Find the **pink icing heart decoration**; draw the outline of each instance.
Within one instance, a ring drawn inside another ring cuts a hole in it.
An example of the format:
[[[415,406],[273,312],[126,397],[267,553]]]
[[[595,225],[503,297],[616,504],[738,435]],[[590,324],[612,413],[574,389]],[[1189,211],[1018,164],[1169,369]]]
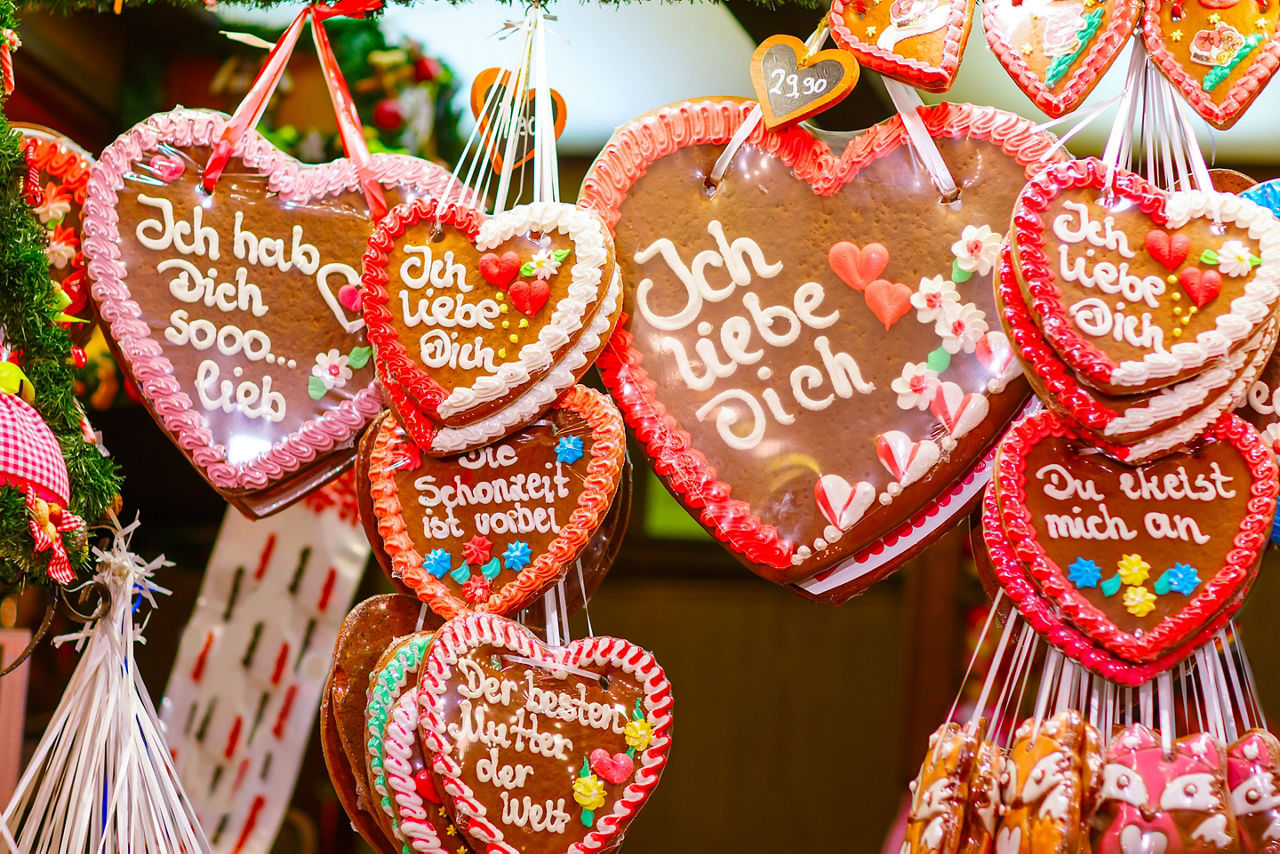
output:
[[[854,488],[844,477],[837,475],[823,475],[815,485],[815,497],[822,514],[831,524],[842,530],[847,530],[860,519],[875,498],[876,490],[871,484],[861,480]]]
[[[889,262],[889,252],[881,244],[871,243],[862,248],[848,241],[839,241],[832,246],[828,254],[828,262],[832,270],[847,284],[855,290],[862,291],[883,273]]]
[[[456,825],[468,836],[472,849],[490,854],[575,854],[612,850],[659,782],[672,741],[672,701],[670,684],[652,654],[624,639],[587,637],[560,647],[547,647],[526,627],[497,616],[472,613],[454,618],[436,633],[419,673],[420,733],[432,773]],[[635,769],[615,783],[605,775],[621,776],[625,758]],[[608,764],[606,774],[599,770],[601,756]]]
[[[356,313],[360,312],[361,304],[361,294],[359,288],[353,285],[344,285],[339,289],[338,296],[339,303],[349,311]]]
[[[535,317],[547,302],[549,297],[549,285],[544,281],[540,280],[526,281],[522,280],[510,286],[509,292],[512,304],[522,313],[529,317]]]
[[[590,767],[604,780],[615,785],[619,785],[625,782],[634,771],[634,760],[625,753],[617,753],[611,756],[605,748],[596,748],[590,755]]]
[[[202,170],[227,123],[221,113],[181,110],[151,116],[112,142],[91,174],[84,212],[85,248],[92,295],[117,358],[138,383],[144,403],[164,431],[215,489],[251,516],[274,512],[351,464],[356,437],[382,408],[362,318],[341,301],[342,290],[358,284],[361,259],[373,227],[354,165],[344,159],[310,167],[288,157],[252,130],[235,142],[231,163],[210,195],[199,186]],[[369,166],[392,202],[445,191],[449,174],[430,162],[405,156],[378,154]]]
[[[504,289],[514,280],[519,273],[521,263],[519,255],[511,250],[500,254],[490,252],[481,256],[478,263],[478,268],[485,281],[499,288]]]
[[[710,203],[697,176],[714,167],[713,150],[733,139],[751,105],[707,98],[660,108],[620,127],[584,181],[579,203],[599,213],[612,228],[625,288],[626,316],[596,365],[663,482],[712,535],[752,570],[771,580],[799,583],[815,596],[852,594],[890,573],[913,549],[934,539],[980,492],[987,450],[1025,400],[1023,384],[1009,366],[1007,346],[995,344],[1006,365],[997,372],[976,353],[981,339],[999,329],[992,288],[995,256],[1015,198],[1032,171],[1055,157],[1052,140],[1022,119],[996,110],[948,104],[919,112],[929,134],[938,139],[955,177],[972,189],[958,218],[938,202],[936,189],[922,165],[913,159],[905,128],[897,117],[844,140],[838,154],[802,127],[751,133]],[[950,434],[929,406],[940,380],[988,397],[988,415],[962,436]],[[916,459],[922,477],[905,487],[878,457],[876,437],[892,431],[925,443]],[[958,287],[950,275],[961,260],[975,272]],[[950,437],[957,444],[943,457],[937,443]],[[785,224],[766,213],[786,209]]]
[[[1163,229],[1153,229],[1148,231],[1144,239],[1144,244],[1148,253],[1160,263],[1166,270],[1173,271],[1185,261],[1190,249],[1190,239],[1187,235],[1180,233],[1171,234]]]
[[[877,279],[869,284],[864,292],[864,296],[867,306],[884,325],[886,332],[911,309],[912,288],[904,284],[891,282],[881,279]]]
[[[1203,270],[1197,267],[1189,267],[1181,271],[1178,277],[1178,284],[1187,294],[1195,304],[1197,308],[1202,308],[1216,298],[1221,292],[1223,283],[1220,274],[1215,270]]]

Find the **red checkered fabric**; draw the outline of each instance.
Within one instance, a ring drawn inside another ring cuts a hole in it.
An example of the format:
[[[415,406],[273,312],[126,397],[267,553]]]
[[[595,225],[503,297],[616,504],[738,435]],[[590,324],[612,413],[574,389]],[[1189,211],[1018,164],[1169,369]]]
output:
[[[39,498],[65,507],[69,499],[69,486],[67,469],[57,439],[35,410],[17,395],[0,393],[0,482],[31,491]]]

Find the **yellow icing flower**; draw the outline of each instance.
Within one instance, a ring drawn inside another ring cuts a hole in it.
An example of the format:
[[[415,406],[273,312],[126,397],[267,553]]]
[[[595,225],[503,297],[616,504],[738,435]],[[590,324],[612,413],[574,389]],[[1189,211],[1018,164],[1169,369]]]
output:
[[[575,801],[586,810],[594,811],[602,807],[605,802],[605,787],[594,773],[577,779],[573,783],[573,792]]]
[[[628,746],[637,751],[644,751],[650,743],[653,733],[653,726],[646,720],[638,720],[634,719],[628,722],[624,730],[624,737]]]
[[[1150,592],[1143,586],[1138,586],[1127,589],[1124,596],[1124,604],[1127,610],[1136,617],[1144,617],[1152,611],[1155,607],[1156,596]]]
[[[1183,38],[1183,34],[1182,30],[1178,29],[1170,33],[1169,37],[1171,41],[1176,42],[1180,42]]]
[[[1149,575],[1150,565],[1137,554],[1124,555],[1118,563],[1118,571],[1124,584],[1133,586],[1140,585],[1148,579]]]

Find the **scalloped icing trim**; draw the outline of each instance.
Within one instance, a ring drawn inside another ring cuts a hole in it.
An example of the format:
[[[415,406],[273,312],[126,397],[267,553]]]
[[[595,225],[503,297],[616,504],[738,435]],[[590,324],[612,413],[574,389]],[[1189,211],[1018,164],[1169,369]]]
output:
[[[1185,607],[1140,636],[1122,631],[1065,581],[1064,571],[1049,558],[1040,544],[1025,502],[1025,460],[1032,447],[1044,438],[1058,437],[1087,442],[1063,420],[1047,412],[1025,419],[1013,427],[1000,443],[992,484],[1000,526],[1017,559],[1042,589],[1050,582],[1064,591],[1052,601],[1064,620],[1100,647],[1127,661],[1147,664],[1179,646],[1224,611],[1234,613],[1241,605],[1268,541],[1280,487],[1275,459],[1258,434],[1247,423],[1235,415],[1223,415],[1208,435],[1229,443],[1242,457],[1252,480],[1245,514],[1238,526],[1225,564]]]
[[[467,832],[489,846],[486,851],[520,854],[502,842],[502,832],[486,819],[484,806],[475,799],[473,790],[460,778],[461,768],[453,755],[454,740],[448,736],[437,700],[449,690],[448,681],[458,660],[476,646],[503,647],[521,656],[554,665],[560,663],[583,668],[613,666],[635,679],[644,691],[644,707],[653,732],[649,746],[637,754],[635,774],[607,814],[597,816],[594,830],[568,850],[573,854],[605,851],[620,837],[658,783],[672,742],[673,708],[670,682],[652,654],[628,641],[610,637],[590,637],[573,641],[563,647],[548,648],[522,625],[491,614],[468,613],[450,621],[436,633],[419,680],[420,733],[435,774],[443,779],[442,789],[450,797],[454,811],[468,817]]]
[[[943,92],[950,88],[956,75],[972,23],[975,0],[942,0],[950,5],[943,51],[940,63],[936,65],[869,44],[855,36],[845,21],[846,0],[834,0],[828,18],[832,35],[837,45],[853,54],[861,64],[879,73],[928,91]]]
[[[1234,612],[1220,614],[1182,646],[1148,664],[1140,665],[1126,661],[1095,645],[1078,630],[1061,619],[1016,557],[1000,524],[993,489],[989,488],[983,500],[982,524],[983,536],[996,579],[1017,610],[1034,630],[1049,643],[1092,672],[1124,685],[1136,687],[1175,667],[1198,647],[1212,640],[1213,635],[1230,621]]]
[[[370,456],[368,473],[378,530],[386,552],[391,557],[393,573],[404,581],[433,612],[448,619],[468,610],[499,614],[514,612],[530,602],[565,572],[568,565],[581,553],[607,514],[616,493],[625,456],[625,437],[619,412],[607,398],[583,386],[574,386],[559,400],[558,407],[583,416],[591,432],[590,460],[573,510],[559,534],[535,560],[485,600],[471,607],[421,566],[423,557],[412,541],[403,516],[403,506],[392,474],[396,467],[396,426],[392,418],[381,422]]]
[[[641,365],[641,356],[630,348],[631,335],[619,324],[596,364],[603,380],[647,454],[655,472],[716,538],[755,564],[785,571],[808,559],[795,560],[800,549],[809,549],[809,556],[834,542],[824,535],[821,549],[816,541],[799,545],[781,540],[775,527],[764,523],[745,502],[733,499],[731,485],[718,481],[716,471],[695,447],[691,436],[653,395],[656,385]],[[618,223],[621,207],[632,185],[644,174],[649,164],[688,145],[727,143],[755,103],[727,98],[680,102],[649,113],[619,128],[588,171],[578,201],[598,213],[612,229]],[[758,125],[744,142],[777,158],[819,195],[833,194],[854,178],[864,165],[910,140],[900,118],[895,116],[855,136],[837,159],[826,145],[798,126],[770,132]],[[918,111],[930,134],[937,137],[971,137],[996,145],[1025,167],[1028,177],[1036,174],[1047,159],[1065,156],[1056,150],[1054,138],[1037,130],[1027,119],[989,107],[944,102]],[[844,534],[830,525],[823,535]],[[1018,373],[1010,370],[999,390]]]
[[[602,299],[601,291],[611,238],[599,218],[573,205],[545,203],[524,205],[488,218],[478,210],[449,203],[439,214],[439,221],[461,229],[479,252],[492,248],[512,237],[533,230],[568,234],[574,246],[575,259],[566,293],[558,300],[547,323],[539,331],[538,337],[522,346],[515,359],[501,363],[496,374],[477,377],[470,386],[459,386],[447,392],[412,358],[390,322],[387,264],[396,242],[411,227],[438,215],[435,200],[419,200],[395,208],[379,223],[363,259],[364,313],[378,358],[387,363],[390,376],[438,419],[458,416],[482,404],[501,398],[552,367],[556,354],[562,352],[587,321],[588,308]]]
[[[992,52],[1017,85],[1037,107],[1051,117],[1058,118],[1076,109],[1100,81],[1123,49],[1138,22],[1140,3],[1129,0],[1120,0],[1108,9],[1112,12],[1104,29],[1085,50],[1083,62],[1067,76],[1065,85],[1050,88],[1041,76],[1035,74],[1019,52],[1003,38],[997,30],[1001,4],[988,0],[982,4],[983,26],[987,42]],[[1021,0],[1010,0],[1015,5],[1020,5]]]
[[[1144,403],[1116,411],[1097,397],[1089,388],[1081,384],[1044,339],[1030,317],[1010,264],[1006,245],[999,265],[996,293],[1002,316],[1010,329],[1019,354],[1066,415],[1083,428],[1108,440],[1107,451],[1118,458],[1136,461],[1187,442],[1209,427],[1222,413],[1237,407],[1227,402],[1234,393],[1243,394],[1262,369],[1275,342],[1280,319],[1271,322],[1251,340],[1193,378],[1160,389]],[[1117,444],[1128,434],[1138,433],[1190,411],[1193,417],[1125,446]],[[1202,419],[1201,415],[1217,406],[1215,413]],[[1198,420],[1195,427],[1189,420]]]
[[[221,136],[227,117],[217,112],[180,109],[151,116],[121,136],[105,150],[93,170],[82,217],[85,253],[92,282],[91,292],[102,316],[155,416],[215,487],[260,491],[328,452],[349,444],[382,408],[373,382],[336,407],[304,423],[297,431],[279,440],[252,461],[228,464],[226,447],[218,443],[175,376],[172,363],[163,356],[126,283],[128,270],[120,259],[118,221],[115,206],[131,163],[164,141],[179,147],[212,146]],[[268,177],[268,190],[288,200],[308,200],[360,189],[358,170],[346,159],[315,166],[299,164],[250,128],[239,140],[231,154]],[[383,186],[405,186],[433,196],[446,188],[450,176],[439,166],[407,155],[377,154],[371,158],[370,171]]]
[[[1066,364],[1088,380],[1120,387],[1134,387],[1199,369],[1212,359],[1224,356],[1252,336],[1277,306],[1280,296],[1280,220],[1259,205],[1235,195],[1197,190],[1165,192],[1136,174],[1122,170],[1115,171],[1114,190],[1118,196],[1131,200],[1160,227],[1179,228],[1191,220],[1212,215],[1247,232],[1258,244],[1261,259],[1243,293],[1231,302],[1230,309],[1217,315],[1214,328],[1199,333],[1194,341],[1179,341],[1162,353],[1146,353],[1141,360],[1116,362],[1073,330],[1045,252],[1045,227],[1041,215],[1063,189],[1102,188],[1107,179],[1108,167],[1095,157],[1048,166],[1030,182],[1019,197],[1013,216],[1013,242],[1016,266],[1038,327]]]
[[[1249,69],[1229,90],[1221,104],[1215,103],[1212,97],[1195,78],[1191,76],[1166,47],[1159,14],[1164,0],[1146,0],[1142,21],[1143,42],[1150,57],[1165,76],[1179,91],[1196,113],[1220,130],[1226,130],[1236,123],[1280,67],[1280,34],[1275,34],[1250,59]]]

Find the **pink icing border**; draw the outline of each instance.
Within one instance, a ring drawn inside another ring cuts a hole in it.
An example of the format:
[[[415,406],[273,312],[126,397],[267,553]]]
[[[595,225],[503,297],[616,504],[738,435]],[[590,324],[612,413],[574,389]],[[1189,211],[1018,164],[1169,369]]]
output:
[[[222,134],[227,117],[219,112],[178,109],[149,117],[118,138],[102,154],[91,175],[83,218],[84,243],[94,300],[154,416],[216,488],[258,491],[313,461],[319,455],[350,442],[381,409],[380,397],[372,382],[336,408],[308,421],[250,462],[228,464],[226,447],[218,443],[175,376],[172,363],[164,356],[126,282],[128,273],[119,249],[118,194],[133,163],[162,143],[178,146],[212,146]],[[232,154],[269,177],[269,189],[291,200],[306,201],[360,188],[356,169],[345,159],[315,166],[300,164],[250,129],[238,141]],[[434,163],[404,155],[375,154],[371,163],[372,172],[384,186],[404,186],[429,195],[442,193],[450,176]]]
[[[879,48],[856,37],[845,22],[844,13],[848,3],[844,0],[833,0],[828,19],[835,42],[856,57],[860,63],[877,72],[929,91],[944,92],[951,87],[956,75],[972,23],[976,0],[947,0],[950,10],[941,63],[935,66],[921,60]]]

